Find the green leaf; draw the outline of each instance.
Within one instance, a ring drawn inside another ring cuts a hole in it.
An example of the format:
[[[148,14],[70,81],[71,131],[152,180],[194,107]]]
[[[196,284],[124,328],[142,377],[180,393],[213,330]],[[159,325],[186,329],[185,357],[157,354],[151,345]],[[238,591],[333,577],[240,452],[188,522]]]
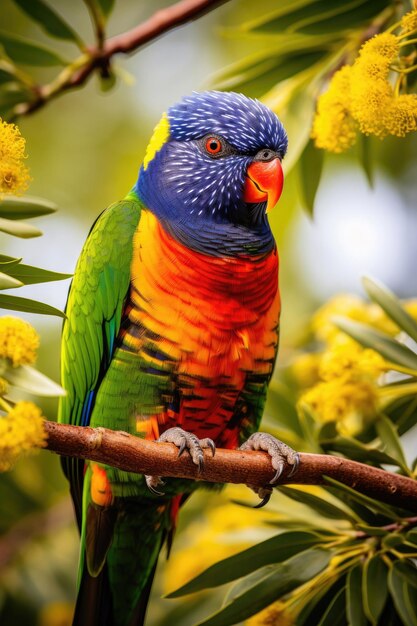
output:
[[[42,235],[42,231],[25,222],[10,220],[4,218],[0,218],[0,231],[4,232],[8,234],[22,238],[30,238],[37,237]]]
[[[53,213],[57,210],[57,206],[53,203],[40,198],[28,196],[21,197],[13,196],[9,196],[1,200],[0,201],[0,217],[12,220],[28,219],[46,215]]]
[[[5,309],[17,311],[41,314],[57,316],[62,318],[66,317],[64,313],[58,309],[47,304],[25,298],[8,295],[0,294],[0,309]]]
[[[2,272],[0,272],[0,290],[20,287],[24,284],[23,283],[7,274]]]
[[[350,510],[339,507],[324,499],[314,495],[306,491],[292,487],[279,486],[278,490],[289,498],[310,507],[320,515],[327,518],[334,519],[346,519],[355,524],[358,520],[354,514]]]
[[[417,588],[417,568],[415,564],[411,561],[407,559],[400,559],[395,562],[395,566],[397,574],[401,577],[410,585],[415,588]]]
[[[345,617],[345,588],[341,588],[337,593],[331,601],[327,609],[319,623],[318,626],[345,626],[346,622]]]
[[[398,326],[402,330],[410,336],[413,340],[417,342],[417,323],[403,307],[398,298],[386,287],[374,279],[365,276],[362,280],[364,287],[369,297],[381,307],[390,319],[394,321]]]
[[[314,207],[314,203],[322,172],[324,159],[324,151],[316,149],[312,140],[310,139],[300,157],[298,170],[301,193],[304,205],[308,211],[310,215],[313,215]]]
[[[255,570],[271,563],[277,563],[283,561],[320,541],[320,536],[309,532],[294,531],[280,534],[266,540],[233,556],[214,564],[188,583],[166,596],[170,598],[175,598],[204,589],[219,586],[246,575]]]
[[[365,562],[363,567],[362,588],[363,605],[365,614],[372,624],[376,626],[385,604],[388,596],[387,576],[388,572],[387,567],[382,559],[380,554],[376,554]]]
[[[409,530],[406,535],[406,539],[411,543],[417,546],[417,528],[415,528],[410,530]]]
[[[323,476],[325,482],[337,488],[337,490],[341,491],[349,495],[352,499],[376,512],[381,514],[390,519],[395,520],[399,520],[399,515],[387,505],[364,494],[359,492],[348,486],[328,476]]]
[[[371,137],[366,135],[362,133],[358,133],[358,138],[357,145],[358,149],[359,161],[363,169],[367,179],[370,187],[373,188],[374,182],[374,170],[372,157],[371,150]]]
[[[326,451],[338,452],[343,454],[354,460],[362,462],[369,462],[381,464],[395,464],[395,458],[393,458],[386,453],[376,448],[374,443],[365,444],[357,439],[341,436],[339,436],[334,439],[329,441],[320,441],[321,444]]]
[[[346,613],[349,626],[367,626],[367,621],[364,613],[362,601],[362,568],[361,564],[356,564],[349,572],[347,576],[346,589]]]
[[[375,330],[368,326],[351,320],[336,316],[333,320],[336,326],[349,335],[359,343],[365,347],[373,349],[378,352],[386,359],[390,362],[410,369],[417,370],[417,355],[404,345],[401,344],[385,334]]]
[[[36,22],[48,33],[53,36],[61,39],[73,41],[82,48],[83,46],[82,42],[77,34],[66,22],[59,14],[42,0],[13,0],[17,5]]]
[[[240,595],[234,597],[232,601],[206,620],[199,622],[200,626],[230,626],[244,620],[258,612],[276,600],[314,577],[328,565],[332,554],[330,551],[316,548],[301,553],[276,566],[271,565],[264,568],[265,575],[261,580],[257,579],[254,585]]]
[[[4,48],[7,54],[14,62],[26,65],[43,66],[67,65],[66,61],[56,53],[48,48],[35,42],[13,35],[4,31],[0,31],[0,43]]]
[[[403,576],[399,571],[398,564],[401,561],[396,561],[391,568],[388,577],[388,584],[389,590],[394,602],[395,607],[403,622],[407,626],[417,626],[417,610],[415,600],[415,588],[409,586]]]
[[[9,275],[20,281],[23,284],[27,285],[68,279],[73,275],[69,274],[60,273],[22,264],[17,264],[7,270]]]
[[[108,17],[112,11],[114,7],[115,0],[96,0],[96,1],[105,17]]]
[[[27,365],[23,365],[16,368],[9,366],[2,374],[9,383],[30,393],[38,396],[53,397],[57,397],[66,395],[65,391],[62,387],[34,368]]]
[[[407,463],[402,445],[396,429],[390,419],[381,414],[375,424],[378,434],[384,446],[384,450],[393,458],[395,459],[398,465],[405,473],[409,474]]]

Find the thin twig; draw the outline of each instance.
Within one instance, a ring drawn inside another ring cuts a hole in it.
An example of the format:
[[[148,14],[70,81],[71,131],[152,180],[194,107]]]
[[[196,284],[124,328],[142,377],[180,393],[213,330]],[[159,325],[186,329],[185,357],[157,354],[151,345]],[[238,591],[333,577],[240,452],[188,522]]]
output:
[[[66,91],[82,86],[97,69],[103,75],[108,76],[110,72],[110,64],[114,54],[129,54],[172,29],[188,22],[219,6],[229,0],[182,0],[171,6],[157,11],[149,18],[129,31],[111,38],[103,42],[101,33],[98,44],[91,47],[66,68],[50,83],[37,87],[34,99],[29,102],[17,104],[13,111],[14,117],[29,114],[41,108],[50,101]]]
[[[189,456],[185,455],[178,458],[178,449],[172,444],[147,441],[120,431],[112,431],[108,429],[83,427],[45,422],[45,426],[48,436],[47,449],[62,455],[88,459],[110,465],[126,471],[170,477],[180,477],[222,483],[238,483],[262,486],[268,484],[275,474],[269,456],[262,452],[218,449],[213,459],[210,452],[205,451],[205,465],[200,474]],[[279,484],[309,484],[318,485],[324,483],[324,476],[328,476],[345,484],[366,495],[394,505],[402,506],[411,511],[417,511],[417,482],[406,477],[347,459],[329,455],[300,453],[300,466],[294,476],[288,477],[291,467],[286,467]]]

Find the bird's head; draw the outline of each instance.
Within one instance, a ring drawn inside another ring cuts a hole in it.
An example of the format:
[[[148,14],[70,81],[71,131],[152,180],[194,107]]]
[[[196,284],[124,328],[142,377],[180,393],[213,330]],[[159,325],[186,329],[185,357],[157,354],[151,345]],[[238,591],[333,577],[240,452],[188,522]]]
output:
[[[283,175],[281,163],[287,148],[287,135],[279,119],[271,110],[260,102],[236,93],[212,91],[192,94],[170,108],[158,124],[149,143],[136,188],[137,193],[149,209],[163,222],[195,230],[202,229],[211,224],[230,224],[254,231],[269,229],[265,213],[275,205],[281,194],[283,183]]]

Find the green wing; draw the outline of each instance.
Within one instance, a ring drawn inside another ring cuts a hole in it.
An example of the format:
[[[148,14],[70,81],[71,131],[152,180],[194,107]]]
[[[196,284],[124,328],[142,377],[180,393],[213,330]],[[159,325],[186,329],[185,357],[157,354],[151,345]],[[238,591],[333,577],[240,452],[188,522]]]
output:
[[[122,201],[111,206],[103,212],[92,227],[79,259],[69,293],[63,330],[61,360],[61,381],[68,394],[60,401],[58,421],[63,423],[88,426],[97,390],[111,360],[121,323],[125,300],[128,293],[130,281],[130,267],[133,249],[133,239],[140,217],[142,205],[135,194],[131,193]],[[80,523],[84,461],[66,458],[62,461],[64,471],[71,483],[71,488],[78,519]]]

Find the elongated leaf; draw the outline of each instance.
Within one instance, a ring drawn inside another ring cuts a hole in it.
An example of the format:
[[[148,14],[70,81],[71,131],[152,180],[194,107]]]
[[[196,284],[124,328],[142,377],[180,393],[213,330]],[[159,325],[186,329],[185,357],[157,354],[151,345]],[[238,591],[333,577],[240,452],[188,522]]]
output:
[[[8,367],[2,374],[9,383],[26,391],[35,395],[47,397],[55,397],[64,396],[66,393],[62,387],[34,368],[27,365],[23,365],[16,368]]]
[[[0,217],[12,220],[17,220],[33,218],[53,213],[57,210],[57,206],[53,203],[40,198],[29,196],[20,197],[14,196],[8,196],[0,201]]]
[[[5,273],[1,272],[0,273],[0,290],[12,288],[20,287],[24,284],[23,283],[9,275]]]
[[[293,531],[280,534],[266,540],[233,556],[214,564],[188,583],[165,597],[172,598],[179,597],[203,589],[219,586],[246,575],[255,570],[271,563],[277,563],[285,560],[308,547],[320,543],[320,537],[314,533]]]
[[[22,238],[30,238],[37,237],[42,235],[42,231],[36,228],[31,225],[21,221],[9,220],[4,218],[0,218],[0,231],[4,232],[8,234]]]
[[[335,487],[339,490],[346,493],[353,499],[374,511],[394,520],[398,520],[399,516],[395,511],[388,506],[366,495],[361,493],[330,477],[324,475],[325,482]]]
[[[324,517],[332,519],[348,519],[351,523],[355,523],[358,521],[355,515],[351,511],[341,508],[326,500],[301,489],[290,487],[279,486],[278,490],[291,499],[306,505]]]
[[[417,529],[415,528],[407,532],[406,537],[407,541],[417,546]]]
[[[367,622],[365,614],[364,615],[362,596],[362,568],[361,563],[353,567],[349,572],[347,576],[346,589],[346,613],[349,626],[366,626]]]
[[[3,269],[7,270],[21,262],[22,258],[17,258],[6,255],[1,255],[0,253],[0,263],[1,269]]]
[[[414,562],[407,559],[399,559],[395,564],[396,571],[398,575],[404,579],[408,584],[417,589],[417,568]]]
[[[395,459],[385,452],[376,449],[375,444],[365,444],[353,438],[339,436],[335,439],[330,441],[321,441],[321,444],[326,451],[339,452],[354,460],[357,460],[361,462],[370,462],[381,464],[395,464],[396,463]]]
[[[0,31],[0,43],[4,48],[7,54],[14,62],[26,65],[43,66],[67,65],[66,61],[56,53],[48,48],[35,42],[13,35],[4,31]]]
[[[49,34],[60,39],[69,40],[79,44],[82,42],[77,34],[58,13],[42,0],[13,0],[17,5],[36,22]]]
[[[208,619],[200,622],[200,626],[230,626],[244,620],[258,612],[293,589],[306,582],[315,576],[327,566],[331,557],[331,551],[316,548],[304,552],[293,557],[287,561],[276,566],[266,566],[265,571],[266,575],[251,588],[233,599],[234,600]]]
[[[9,275],[20,281],[23,284],[27,285],[68,279],[73,275],[60,273],[22,264],[17,264],[7,270]]]
[[[402,445],[396,429],[392,422],[385,416],[381,414],[376,423],[376,428],[379,436],[384,446],[385,451],[396,460],[398,465],[408,474],[408,468],[407,463]]]
[[[114,7],[115,0],[96,0],[102,12],[105,17],[108,17],[112,11]]]
[[[66,318],[65,313],[49,305],[33,300],[25,298],[1,294],[0,297],[0,309],[5,309],[17,311],[41,314],[57,316],[62,318]]]
[[[346,592],[345,588],[341,588],[336,594],[331,601],[327,609],[319,623],[318,626],[345,626],[346,622],[345,617],[345,596]]]
[[[336,326],[349,335],[359,343],[380,353],[383,357],[389,361],[414,370],[417,370],[417,355],[408,348],[390,337],[363,324],[340,317],[335,317],[333,320]]]
[[[388,587],[394,602],[395,607],[404,624],[408,626],[417,626],[417,612],[415,604],[415,599],[413,602],[413,596],[415,596],[415,588],[409,586],[402,575],[398,572],[398,565],[399,561],[393,563],[388,576]]]
[[[365,562],[363,569],[362,588],[362,592],[364,612],[373,625],[376,625],[384,607],[388,594],[387,578],[388,572],[386,565],[378,553]]]
[[[398,298],[386,287],[374,279],[365,276],[362,281],[365,289],[370,298],[382,308],[389,318],[393,320],[398,325],[400,329],[407,333],[413,340],[417,342],[417,323],[404,308]]]
[[[359,135],[357,145],[358,147],[359,161],[362,166],[370,187],[373,188],[374,182],[374,170],[371,149],[371,137],[366,135],[360,132]]]
[[[316,193],[319,185],[323,167],[324,155],[324,150],[315,149],[314,142],[310,139],[302,153],[299,162],[299,181],[303,202],[310,215],[313,215]]]

